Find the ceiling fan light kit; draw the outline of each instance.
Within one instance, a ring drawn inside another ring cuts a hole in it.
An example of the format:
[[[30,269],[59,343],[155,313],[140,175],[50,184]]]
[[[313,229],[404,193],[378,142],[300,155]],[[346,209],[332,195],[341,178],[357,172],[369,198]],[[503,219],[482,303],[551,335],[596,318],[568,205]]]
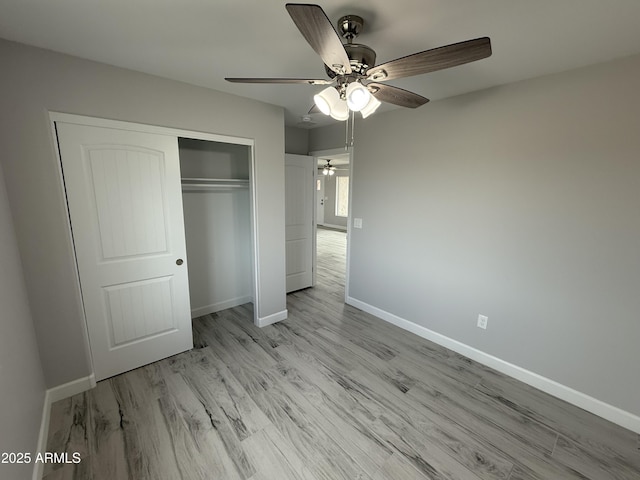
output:
[[[323,175],[328,176],[326,175],[331,176],[335,174],[335,167],[330,164],[330,160],[327,160],[327,162],[322,171]]]
[[[457,66],[489,57],[492,53],[490,38],[484,37],[436,48],[417,53],[375,66],[376,52],[367,45],[352,43],[364,26],[364,19],[355,15],[347,15],[340,18],[337,24],[340,35],[334,28],[324,11],[319,5],[309,4],[287,3],[286,8],[303,37],[323,61],[329,79],[257,78],[226,78],[227,81],[241,83],[331,85],[314,96],[315,105],[322,113],[340,121],[348,120],[350,112],[360,111],[364,119],[372,114],[384,102],[408,108],[416,108],[428,102],[427,98],[406,90],[379,82],[423,74]],[[340,36],[348,42],[343,44]]]

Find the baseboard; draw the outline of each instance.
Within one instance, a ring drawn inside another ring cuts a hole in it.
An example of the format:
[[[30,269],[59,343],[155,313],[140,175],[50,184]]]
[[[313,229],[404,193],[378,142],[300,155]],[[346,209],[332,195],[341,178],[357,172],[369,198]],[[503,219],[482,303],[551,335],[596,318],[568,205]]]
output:
[[[256,320],[256,325],[261,328],[286,319],[288,316],[288,312],[285,308],[285,310],[269,315],[265,317],[258,317]]]
[[[195,318],[231,308],[248,303],[253,301],[253,298],[250,296],[241,296],[243,297],[238,297],[228,300],[215,303],[207,306],[196,308],[191,310],[191,314],[192,318]]]
[[[37,446],[37,453],[42,453],[46,452],[46,446],[48,435],[50,421],[51,407],[55,402],[74,395],[88,390],[96,386],[95,375],[90,375],[47,390],[44,396],[43,408]],[[32,480],[41,480],[43,473],[44,464],[41,462],[34,462],[34,467],[32,476]]]
[[[90,375],[47,390],[51,404],[63,399],[88,390],[96,386],[95,374]]]
[[[46,444],[48,435],[50,419],[51,405],[50,393],[48,389],[44,394],[43,409],[41,419],[40,429],[38,439],[36,453],[44,453],[46,450]],[[34,462],[34,466],[32,476],[32,480],[42,480],[44,465],[42,462]]]
[[[640,417],[636,415],[606,403],[555,381],[486,353],[436,332],[361,301],[352,297],[347,297],[347,303],[390,323],[492,368],[549,394],[583,409],[634,432],[640,434]]]

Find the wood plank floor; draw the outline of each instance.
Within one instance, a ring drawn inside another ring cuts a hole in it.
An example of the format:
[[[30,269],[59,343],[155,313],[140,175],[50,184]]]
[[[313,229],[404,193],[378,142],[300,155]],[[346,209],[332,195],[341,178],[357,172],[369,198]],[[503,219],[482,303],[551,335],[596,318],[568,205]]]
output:
[[[45,479],[178,479],[305,480],[464,479],[548,480],[565,479],[640,479],[640,445],[639,436],[344,304],[344,267],[345,233],[319,230],[317,287],[288,295],[289,319],[262,329],[253,326],[250,304],[194,320],[194,350],[98,383],[97,388],[53,404],[47,450],[58,452],[80,452],[84,460],[77,465],[47,465]]]

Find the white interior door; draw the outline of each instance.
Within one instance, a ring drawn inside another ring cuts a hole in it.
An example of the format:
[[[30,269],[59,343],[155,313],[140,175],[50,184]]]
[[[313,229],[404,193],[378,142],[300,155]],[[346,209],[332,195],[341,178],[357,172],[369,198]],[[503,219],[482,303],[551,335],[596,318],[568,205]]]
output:
[[[86,318],[96,379],[100,380],[193,348],[177,137],[73,124],[56,123],[57,131]]]
[[[316,206],[317,210],[316,215],[316,220],[317,224],[322,225],[324,224],[325,202],[326,202],[325,193],[325,176],[321,174],[316,175],[316,190],[315,194],[316,198]]]
[[[285,206],[286,228],[286,293],[312,286],[313,272],[314,241],[313,236],[315,224],[313,219],[315,176],[315,161],[313,157],[287,154],[285,158]]]

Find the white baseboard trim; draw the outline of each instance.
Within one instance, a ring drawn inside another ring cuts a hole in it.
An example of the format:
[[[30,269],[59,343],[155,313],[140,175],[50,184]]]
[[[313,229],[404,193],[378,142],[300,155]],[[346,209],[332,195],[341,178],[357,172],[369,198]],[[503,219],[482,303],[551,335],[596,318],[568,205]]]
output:
[[[43,408],[37,446],[37,453],[42,453],[46,452],[46,445],[48,436],[50,419],[51,407],[55,402],[83,392],[95,387],[96,385],[95,374],[87,376],[47,390],[44,397]],[[34,467],[32,476],[32,480],[42,480],[44,463],[40,462],[34,462]]]
[[[47,390],[44,395],[43,408],[39,433],[36,453],[44,453],[46,450],[46,444],[48,436],[50,419],[51,403],[49,390]],[[44,464],[40,462],[34,462],[34,466],[32,476],[32,480],[41,480],[43,475]]]
[[[47,390],[51,404],[74,395],[94,388],[96,385],[95,374],[90,375]]]
[[[191,310],[191,314],[192,318],[196,318],[205,315],[231,308],[248,303],[253,301],[252,296],[242,296],[219,302],[209,305],[201,307],[196,308]]]
[[[284,310],[264,317],[258,317],[256,320],[256,325],[261,328],[286,319],[288,316],[288,310]]]
[[[555,381],[491,355],[465,344],[361,301],[349,296],[346,303],[426,339],[456,352],[547,393],[583,409],[634,432],[640,434],[640,416],[631,413],[592,397]]]

